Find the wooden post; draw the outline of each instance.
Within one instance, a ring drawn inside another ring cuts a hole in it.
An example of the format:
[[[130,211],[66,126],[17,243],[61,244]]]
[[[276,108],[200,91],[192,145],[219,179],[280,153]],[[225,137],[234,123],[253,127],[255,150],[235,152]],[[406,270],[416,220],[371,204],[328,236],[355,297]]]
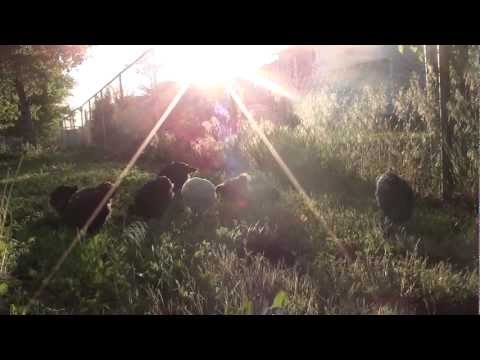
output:
[[[444,200],[450,200],[453,192],[453,174],[451,161],[452,139],[452,132],[447,109],[447,105],[450,94],[450,78],[449,74],[450,52],[450,45],[438,45],[438,57],[440,81],[440,95],[440,119],[441,123],[442,145],[441,155],[442,157],[442,195]]]
[[[119,82],[120,98],[123,99],[124,95],[123,89],[122,78],[122,74],[119,74],[119,78],[118,76]]]
[[[425,63],[425,67],[426,85],[427,95],[430,94],[430,90],[432,92],[436,103],[438,104],[439,100],[439,91],[438,87],[439,79],[439,74],[438,51],[437,46],[433,45],[424,45]]]
[[[92,111],[91,104],[91,100],[90,98],[88,102],[89,112],[89,123],[92,119]]]
[[[429,50],[428,45],[424,45],[423,49],[424,51],[424,57],[425,75],[425,80],[426,92],[428,96],[428,91],[429,81],[428,77],[429,73],[429,61],[428,56]]]
[[[100,110],[102,122],[103,138],[103,144],[104,150],[106,147],[106,135],[105,118],[105,109],[103,105],[105,103],[103,102],[102,101]]]
[[[87,145],[88,145],[89,141],[88,138],[89,138],[88,134],[89,130],[89,125],[88,127],[89,121],[89,112],[86,108],[85,111],[85,122],[83,128],[83,134],[84,144]]]

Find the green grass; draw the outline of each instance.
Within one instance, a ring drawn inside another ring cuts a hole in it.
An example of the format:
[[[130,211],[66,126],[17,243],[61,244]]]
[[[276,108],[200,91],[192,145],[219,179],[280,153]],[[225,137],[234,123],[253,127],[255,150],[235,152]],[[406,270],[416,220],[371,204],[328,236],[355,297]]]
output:
[[[456,209],[431,209],[421,204],[409,229],[392,237],[385,237],[379,224],[379,214],[373,199],[373,183],[345,171],[333,162],[320,160],[315,174],[302,172],[301,162],[296,163],[294,173],[298,173],[328,225],[342,241],[353,257],[347,259],[302,202],[300,197],[288,187],[279,174],[252,168],[254,199],[252,210],[245,214],[242,222],[225,228],[214,215],[199,224],[188,213],[174,209],[170,215],[171,221],[142,223],[126,216],[133,192],[154,174],[136,167],[126,177],[113,204],[114,211],[111,220],[100,233],[79,243],[29,311],[41,314],[118,314],[129,313],[152,314],[260,314],[278,311],[290,314],[397,314],[474,312],[478,296],[478,269],[474,219],[464,217],[460,225],[452,226],[460,218]],[[75,236],[74,232],[55,223],[55,216],[48,204],[48,193],[60,183],[71,183],[86,186],[113,179],[121,172],[124,164],[107,161],[94,151],[76,151],[26,157],[15,179],[5,175],[14,171],[18,159],[3,160],[0,164],[0,188],[13,184],[9,207],[1,206],[9,216],[1,226],[0,259],[4,258],[0,284],[0,311],[14,314],[22,312],[35,291]],[[297,254],[295,267],[272,263],[260,255],[244,251],[244,239],[263,239],[266,235],[280,241]],[[278,230],[260,231],[259,226],[266,223],[278,226]],[[203,174],[217,181],[221,180],[222,174]],[[271,197],[273,187],[279,190],[280,198]],[[316,176],[322,176],[322,182],[316,186]],[[306,156],[304,164],[311,163],[312,157]]]
[[[388,95],[373,89],[361,90],[352,99],[323,92],[307,94],[295,107],[301,121],[296,128],[261,124],[269,139],[310,197],[324,222],[338,239],[332,239],[320,219],[313,215],[299,194],[295,192],[267,149],[249,129],[243,129],[238,141],[213,152],[223,154],[252,175],[252,204],[241,216],[241,222],[223,222],[218,211],[199,221],[175,204],[162,222],[141,222],[126,215],[135,190],[155,174],[167,156],[170,142],[149,148],[139,164],[125,178],[113,202],[113,213],[109,222],[96,236],[83,240],[76,246],[31,308],[25,309],[35,292],[74,238],[76,233],[59,225],[48,203],[50,193],[58,184],[69,183],[82,187],[115,180],[125,166],[115,154],[106,155],[96,149],[57,152],[26,149],[20,171],[14,175],[20,157],[5,153],[0,154],[0,187],[3,191],[0,204],[0,313],[79,314],[441,314],[478,312],[478,234],[474,214],[461,206],[439,207],[425,198],[439,194],[441,174],[437,129],[432,121],[432,107],[421,88],[414,84],[408,90],[395,96],[396,115],[403,121],[396,129],[384,117]],[[414,217],[406,226],[385,231],[374,196],[375,178],[391,166],[411,183],[417,195]],[[457,191],[467,194],[478,190],[478,156],[470,151],[453,155]],[[274,262],[245,248],[245,243],[275,243],[295,255],[295,263]],[[455,139],[473,149],[476,122],[465,116],[470,125],[464,133],[457,131]],[[222,171],[210,172],[201,165],[200,175],[218,183],[225,179]]]

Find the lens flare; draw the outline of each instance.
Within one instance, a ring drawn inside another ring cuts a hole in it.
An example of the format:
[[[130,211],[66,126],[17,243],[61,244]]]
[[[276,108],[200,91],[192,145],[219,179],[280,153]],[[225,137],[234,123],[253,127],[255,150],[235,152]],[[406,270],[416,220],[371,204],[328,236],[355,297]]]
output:
[[[351,260],[351,257],[346,249],[336,235],[331,231],[323,217],[316,207],[314,202],[308,195],[298,181],[287,165],[283,160],[254,119],[252,115],[245,105],[242,100],[233,87],[229,87],[229,91],[232,97],[252,128],[260,138],[282,170],[290,181],[296,190],[299,192],[307,206],[316,219],[320,221],[323,227],[327,232],[331,239],[335,241],[340,250],[345,256]]]
[[[134,165],[140,156],[151,141],[154,136],[178,103],[187,90],[188,90],[189,84],[184,84],[164,112],[128,163],[127,165],[118,177],[113,186],[108,192],[96,208],[95,210],[69,246],[57,262],[48,276],[44,278],[39,288],[30,300],[25,310],[27,313],[34,300],[38,297],[48,284],[70,253],[86,232],[87,227],[88,228],[115,191],[117,190],[125,177]]]
[[[30,300],[25,310],[27,312],[61,266],[67,257],[85,233],[87,229],[111,196],[117,189],[149,143],[189,88],[191,83],[213,84],[222,82],[236,105],[245,117],[252,128],[257,134],[294,187],[300,193],[311,213],[320,221],[330,237],[336,242],[342,252],[350,259],[351,258],[342,243],[329,228],[324,219],[316,207],[314,202],[307,194],[287,165],[283,160],[256,122],[239,95],[235,90],[234,85],[235,78],[244,78],[272,92],[293,100],[297,99],[298,95],[292,90],[287,89],[259,74],[257,70],[260,65],[257,60],[245,62],[245,58],[231,54],[226,58],[219,55],[227,53],[224,48],[221,52],[210,51],[210,54],[192,58],[192,53],[185,53],[183,57],[176,57],[177,62],[170,69],[170,76],[181,84],[180,89],[140,146],[116,180],[112,188],[101,201],[89,219],[57,262],[46,278],[44,278],[39,288]],[[219,105],[216,110],[220,115],[229,116],[227,109]],[[178,62],[179,58],[183,61]]]
[[[275,45],[198,45],[164,46],[154,46],[157,62],[161,64],[159,79],[179,81],[178,82],[187,81],[199,86],[208,87],[229,82],[240,77],[250,78],[260,67],[276,60],[278,52],[289,46],[283,45],[279,46]]]

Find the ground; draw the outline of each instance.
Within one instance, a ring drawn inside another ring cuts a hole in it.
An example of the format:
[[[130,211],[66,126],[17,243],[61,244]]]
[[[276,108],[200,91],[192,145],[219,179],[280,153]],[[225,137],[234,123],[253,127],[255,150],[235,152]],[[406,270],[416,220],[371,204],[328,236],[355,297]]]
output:
[[[222,226],[215,213],[199,220],[177,206],[165,221],[144,223],[127,215],[134,191],[158,170],[154,166],[138,165],[125,178],[114,201],[112,218],[98,235],[81,240],[36,300],[33,294],[75,237],[74,232],[61,226],[48,202],[50,192],[59,184],[75,184],[82,187],[115,180],[126,164],[109,161],[94,151],[66,151],[26,156],[16,176],[19,157],[0,158],[0,188],[13,190],[7,207],[8,192],[3,195],[1,212],[6,216],[0,227],[0,313],[57,313],[228,314],[271,313],[275,311],[291,314],[411,314],[478,313],[478,247],[475,218],[466,210],[453,207],[441,208],[419,201],[413,221],[406,227],[386,234],[381,225],[381,217],[374,199],[374,183],[351,177],[331,178],[325,173],[321,183],[330,185],[316,193],[314,181],[306,187],[328,226],[341,241],[342,247],[330,237],[292,189],[278,184],[279,198],[266,191],[272,175],[253,170],[253,191],[257,191],[255,208],[244,215],[243,222]],[[294,263],[272,262],[261,255],[246,251],[243,244],[253,239],[285,244],[294,257]],[[216,183],[223,179],[221,174],[201,173]],[[341,188],[350,189],[346,194]]]

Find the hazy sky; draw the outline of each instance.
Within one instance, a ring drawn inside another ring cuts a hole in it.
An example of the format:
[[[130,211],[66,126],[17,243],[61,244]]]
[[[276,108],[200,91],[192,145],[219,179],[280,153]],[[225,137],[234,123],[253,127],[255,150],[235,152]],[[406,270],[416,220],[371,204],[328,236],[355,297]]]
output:
[[[67,99],[68,104],[74,108],[79,106],[146,50],[154,47],[156,60],[161,69],[158,75],[157,80],[167,79],[184,80],[192,75],[201,73],[206,78],[210,78],[220,74],[242,68],[259,66],[273,62],[276,58],[278,51],[289,47],[284,45],[139,45],[97,45],[91,47],[83,64],[71,72],[77,84],[72,91],[72,96]],[[342,45],[326,46],[312,45],[317,51],[319,67],[332,68],[351,65],[357,62],[369,61],[376,57],[381,56],[381,46],[371,45]],[[122,79],[124,86],[127,90],[137,87],[141,83],[145,85],[146,78],[137,75],[135,71],[128,71]],[[190,73],[186,70],[190,68]]]
[[[73,107],[78,106],[85,101],[103,86],[107,82],[109,81],[127,65],[133,61],[144,51],[152,46],[144,45],[126,45],[122,46],[116,45],[98,45],[90,48],[87,55],[87,59],[78,67],[72,71],[71,75],[74,77],[76,84],[72,92],[72,96],[68,98],[67,102]]]
[[[188,66],[194,59],[195,63],[204,64],[213,54],[216,59],[225,59],[222,63],[240,66],[253,63],[264,64],[274,61],[278,50],[285,47],[284,45],[248,45],[236,46],[232,45],[220,46],[203,45],[191,46],[178,46],[170,45],[166,46],[140,45],[96,45],[89,49],[86,60],[77,68],[71,71],[76,83],[71,95],[66,101],[73,107],[79,106],[130,63],[148,49],[154,47],[156,56],[160,64],[164,66],[164,73],[169,74],[178,73],[182,66]]]

